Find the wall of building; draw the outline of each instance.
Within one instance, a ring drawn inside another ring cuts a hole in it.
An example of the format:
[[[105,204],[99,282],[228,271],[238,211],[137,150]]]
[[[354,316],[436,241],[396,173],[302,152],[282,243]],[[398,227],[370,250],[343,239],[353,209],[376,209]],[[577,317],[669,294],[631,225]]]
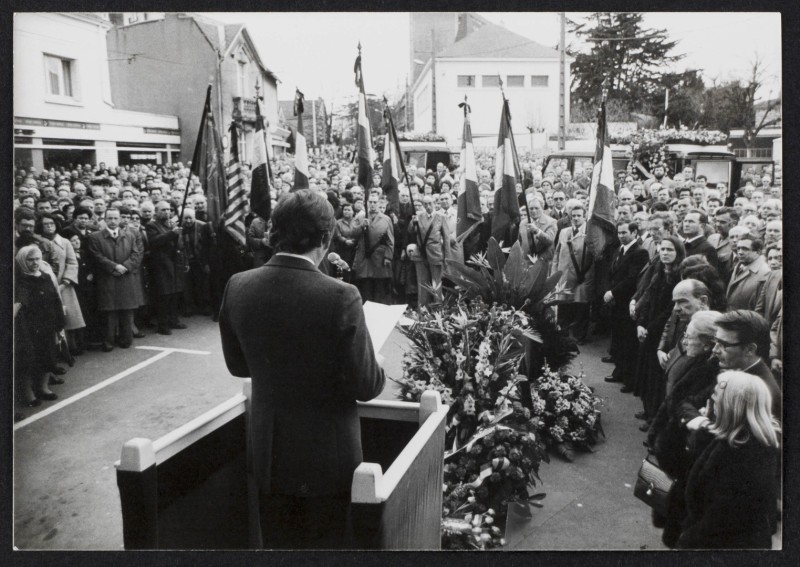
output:
[[[413,117],[414,131],[425,133],[433,131],[432,98],[432,77],[431,66],[427,65],[411,93],[413,104]]]
[[[558,129],[559,97],[559,64],[557,60],[535,61],[483,59],[476,61],[437,60],[435,65],[436,75],[436,112],[437,132],[445,136],[450,144],[460,144],[463,126],[463,111],[458,105],[467,96],[472,110],[471,121],[473,135],[477,137],[492,135],[498,133],[502,104],[502,96],[499,86],[483,87],[482,77],[501,74],[506,95],[509,101],[512,119],[512,129],[515,134],[529,133],[528,126],[543,130],[549,134],[556,134]],[[473,87],[458,87],[458,75],[474,75],[477,84]],[[507,78],[510,74],[525,76],[523,87],[509,87]],[[548,76],[548,87],[531,87],[531,76]],[[420,82],[415,89],[415,104],[424,85]],[[569,88],[567,88],[566,99],[567,113],[569,108]],[[415,113],[415,121],[423,113]],[[426,131],[423,127],[416,130]],[[567,86],[570,80],[567,74]],[[566,119],[569,123],[569,114]]]
[[[191,159],[201,118],[206,90],[209,83],[217,84],[217,56],[210,43],[190,19],[169,13],[163,20],[141,23],[110,30],[108,34],[108,55],[113,98],[120,107],[136,110],[178,115],[182,132],[181,159],[185,162]],[[216,102],[217,92],[212,92],[212,101]],[[142,54],[130,60],[131,54]],[[215,113],[219,121],[219,112],[216,106]]]
[[[109,165],[117,165],[117,142],[153,150],[152,146],[159,145],[167,151],[181,142],[177,118],[166,113],[162,115],[121,110],[113,104],[106,47],[106,32],[110,25],[107,21],[89,16],[52,13],[27,13],[16,15],[14,21],[14,126],[16,161],[29,162],[38,168],[45,166],[48,153],[57,153],[83,163],[96,163],[102,161]],[[72,96],[53,96],[48,89],[45,61],[46,54],[70,61]]]

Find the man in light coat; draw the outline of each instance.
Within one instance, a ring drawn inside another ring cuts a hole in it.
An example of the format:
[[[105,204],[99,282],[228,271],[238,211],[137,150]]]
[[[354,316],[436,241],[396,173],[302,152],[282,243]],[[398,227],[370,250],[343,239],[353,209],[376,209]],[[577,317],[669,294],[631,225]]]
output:
[[[752,234],[748,234],[739,238],[736,244],[736,252],[739,262],[732,275],[727,289],[728,309],[731,311],[739,309],[754,310],[766,280],[771,271],[763,255],[763,240]]]

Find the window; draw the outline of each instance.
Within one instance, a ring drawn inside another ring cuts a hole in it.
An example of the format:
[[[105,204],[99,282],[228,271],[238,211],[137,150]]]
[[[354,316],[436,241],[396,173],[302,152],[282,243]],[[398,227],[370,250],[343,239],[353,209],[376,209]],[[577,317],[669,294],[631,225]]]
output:
[[[547,87],[549,84],[549,76],[545,75],[532,75],[531,78],[531,87]]]
[[[458,75],[457,80],[457,87],[475,87],[475,75]]]
[[[507,87],[524,87],[524,76],[520,75],[508,75],[507,78]]]
[[[60,58],[55,56],[45,55],[45,66],[46,72],[47,90],[49,94],[58,96],[73,97],[73,60]]]
[[[244,98],[246,96],[247,88],[247,63],[243,61],[239,61],[237,67],[239,96]]]
[[[482,87],[499,87],[500,83],[500,79],[499,75],[482,75]]]

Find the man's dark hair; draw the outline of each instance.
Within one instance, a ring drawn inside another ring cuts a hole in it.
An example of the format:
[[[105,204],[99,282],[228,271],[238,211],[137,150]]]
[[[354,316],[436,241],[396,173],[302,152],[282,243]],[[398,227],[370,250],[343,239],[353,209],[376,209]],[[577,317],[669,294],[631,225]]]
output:
[[[36,214],[32,210],[25,207],[20,207],[14,210],[14,220],[15,224],[19,224],[23,220],[36,220]]]
[[[328,201],[326,196],[312,190],[300,190],[283,195],[278,202],[271,216],[272,224],[269,236],[270,244],[276,252],[285,252],[297,254],[303,254],[317,247],[330,240],[335,224],[334,210]]]
[[[85,207],[81,206],[78,206],[74,209],[73,214],[73,219],[78,217],[79,215],[83,215],[83,214],[87,215],[90,219],[94,216],[91,210]]]
[[[660,201],[657,201],[652,204],[651,208],[651,212],[669,212],[670,208],[668,204]]]
[[[118,208],[120,215],[126,214],[130,216],[131,212],[129,208],[125,206],[120,206]]]
[[[631,232],[635,232],[639,233],[640,228],[639,227],[638,223],[634,221],[629,222],[621,221],[616,224],[617,229],[621,226],[627,226],[629,231]]]
[[[577,210],[580,210],[584,212],[584,218],[586,215],[586,207],[581,203],[579,204],[575,204],[572,208],[570,214],[571,216],[571,213]]]
[[[770,325],[764,317],[754,311],[739,309],[724,314],[718,319],[717,324],[720,329],[736,334],[736,342],[743,343],[751,343],[756,345],[756,354],[764,360],[768,360],[769,356],[770,340]]]
[[[752,232],[740,236],[739,241],[746,240],[750,240],[754,251],[757,252],[761,252],[764,247],[764,241],[756,234]]]
[[[706,213],[705,213],[701,210],[696,208],[692,208],[685,214],[698,214],[699,216],[699,222],[702,224],[707,224],[708,222],[708,217]]]
[[[737,210],[732,207],[727,207],[723,206],[718,208],[715,213],[715,217],[718,217],[722,215],[729,215],[734,223],[738,223],[740,216]]]
[[[672,215],[665,211],[656,212],[650,216],[649,221],[657,220],[661,222],[663,227],[668,233],[672,234],[674,230],[674,219]]]

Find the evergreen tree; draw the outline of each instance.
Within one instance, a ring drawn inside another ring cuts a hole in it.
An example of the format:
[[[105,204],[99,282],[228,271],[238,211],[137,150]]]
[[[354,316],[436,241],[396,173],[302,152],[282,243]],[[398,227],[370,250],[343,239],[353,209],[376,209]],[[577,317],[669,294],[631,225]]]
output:
[[[664,29],[644,29],[642,12],[618,13],[599,12],[592,14],[586,22],[580,23],[568,21],[571,33],[589,42],[591,47],[587,53],[568,48],[569,54],[575,58],[571,68],[572,76],[573,98],[586,105],[597,105],[601,97],[603,87],[607,84],[609,100],[618,100],[631,112],[652,112],[653,98],[659,92],[663,97],[664,87],[663,82],[668,65],[680,59],[681,55],[669,55],[678,42],[669,40]]]

